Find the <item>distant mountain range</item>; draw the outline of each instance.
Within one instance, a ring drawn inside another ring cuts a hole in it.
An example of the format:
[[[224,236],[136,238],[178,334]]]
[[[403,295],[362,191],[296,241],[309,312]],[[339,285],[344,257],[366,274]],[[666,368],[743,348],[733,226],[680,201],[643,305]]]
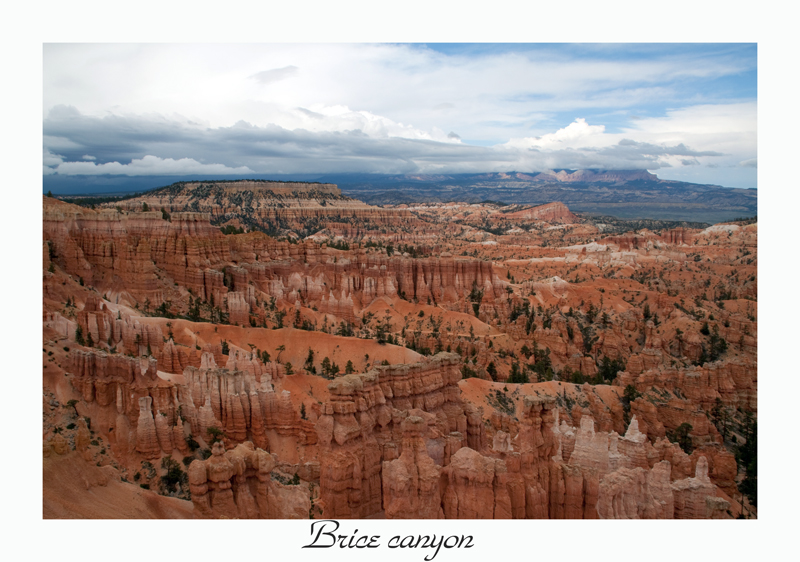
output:
[[[468,202],[492,201],[538,205],[556,201],[564,202],[573,212],[631,218],[695,221],[712,223],[757,215],[757,190],[733,188],[660,179],[646,170],[561,170],[534,173],[506,172],[471,174],[414,174],[400,175],[360,173],[356,174],[254,175],[252,179],[269,179],[279,181],[310,181],[337,184],[343,194],[374,205],[425,202],[463,201]],[[177,178],[173,176],[128,178],[99,176],[88,177],[44,176],[44,190],[57,194],[78,193],[114,193],[144,191],[174,183]],[[239,179],[225,176],[210,178],[192,176],[179,179],[183,181]]]
[[[757,190],[721,187],[661,179],[646,170],[552,170],[539,173],[508,172],[504,173],[431,175],[396,175],[340,174],[323,176],[319,181],[336,183],[344,194],[374,204],[459,201],[476,202],[487,200],[537,205],[557,201],[565,203],[572,211],[628,218],[642,218],[695,221],[712,223],[740,217],[757,215]]]

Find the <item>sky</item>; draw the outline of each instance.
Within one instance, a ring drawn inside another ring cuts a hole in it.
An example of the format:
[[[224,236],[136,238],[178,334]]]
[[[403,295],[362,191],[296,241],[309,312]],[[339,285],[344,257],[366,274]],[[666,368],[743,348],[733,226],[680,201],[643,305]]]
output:
[[[502,171],[534,172],[560,168],[647,169],[662,178],[735,187],[757,187],[757,50],[755,44],[387,44],[46,44],[43,49],[43,174],[49,179],[117,180],[190,176],[244,176],[350,173],[432,174]]]

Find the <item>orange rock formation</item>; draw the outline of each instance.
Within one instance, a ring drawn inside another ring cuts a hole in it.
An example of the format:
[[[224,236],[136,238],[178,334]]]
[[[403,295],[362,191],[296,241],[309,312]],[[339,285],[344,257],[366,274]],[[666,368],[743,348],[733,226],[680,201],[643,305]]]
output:
[[[44,202],[43,289],[44,436],[46,516],[70,517],[66,480],[82,477],[138,507],[121,513],[139,517],[141,505],[159,506],[146,516],[213,518],[730,518],[744,473],[732,452],[745,440],[748,420],[757,415],[756,224],[717,225],[701,230],[672,225],[633,231],[575,216],[560,202],[531,208],[453,203],[379,209],[345,197],[332,185],[247,182],[180,183],[96,211],[48,198]],[[75,503],[74,515],[105,516],[85,498]],[[246,226],[249,232],[225,235],[216,225]]]

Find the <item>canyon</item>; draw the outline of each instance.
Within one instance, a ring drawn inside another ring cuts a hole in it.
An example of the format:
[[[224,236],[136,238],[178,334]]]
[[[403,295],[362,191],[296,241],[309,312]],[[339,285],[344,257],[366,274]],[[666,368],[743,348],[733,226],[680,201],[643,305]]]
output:
[[[565,203],[525,204],[412,202],[377,207],[346,196],[333,184],[248,181],[182,182],[122,200],[83,206],[48,197],[43,199],[43,398],[44,516],[137,518],[702,519],[756,517],[755,445],[757,413],[757,222],[745,219],[698,228],[601,221],[573,213]]]

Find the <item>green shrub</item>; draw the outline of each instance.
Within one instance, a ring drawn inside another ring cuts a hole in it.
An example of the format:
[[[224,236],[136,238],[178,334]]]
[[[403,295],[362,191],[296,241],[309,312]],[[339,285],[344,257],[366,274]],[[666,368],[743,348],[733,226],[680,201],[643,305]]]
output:
[[[198,442],[194,439],[192,435],[190,435],[185,437],[185,439],[186,443],[190,450],[190,451],[194,453],[200,446]]]
[[[161,467],[167,471],[165,475],[161,476],[162,487],[168,492],[176,491],[177,485],[181,484],[182,488],[188,487],[188,476],[181,468],[180,463],[169,457],[164,457],[161,463]]]
[[[207,433],[211,438],[210,444],[214,444],[218,441],[222,441],[225,435],[223,430],[213,426],[208,428],[207,429]]]
[[[677,443],[687,455],[692,453],[693,449],[692,439],[690,433],[694,427],[691,424],[684,422],[677,427],[674,432],[667,431],[666,434],[669,441]]]

